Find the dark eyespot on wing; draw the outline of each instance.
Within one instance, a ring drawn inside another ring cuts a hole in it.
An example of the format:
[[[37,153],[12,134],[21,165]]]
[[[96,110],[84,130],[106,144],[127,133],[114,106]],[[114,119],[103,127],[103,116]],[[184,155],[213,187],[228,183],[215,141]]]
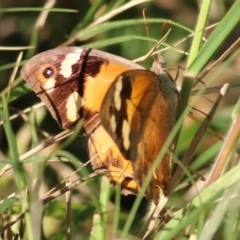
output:
[[[49,67],[47,67],[43,72],[43,76],[47,78],[51,78],[49,77],[53,76],[54,72],[53,68]]]

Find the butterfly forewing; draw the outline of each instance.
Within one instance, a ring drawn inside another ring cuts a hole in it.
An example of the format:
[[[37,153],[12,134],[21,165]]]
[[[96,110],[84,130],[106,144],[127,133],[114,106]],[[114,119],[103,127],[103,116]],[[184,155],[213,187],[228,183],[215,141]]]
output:
[[[127,70],[138,68],[143,68],[139,65],[135,64],[128,60],[100,51],[91,49],[75,47],[67,47],[50,50],[39,54],[29,60],[22,70],[22,75],[49,110],[52,115],[58,122],[62,128],[72,129],[81,117],[88,125],[87,133],[91,131],[99,121],[94,121],[93,125],[89,124],[92,118],[96,119],[95,115],[99,112],[102,101],[108,89],[119,74]]]

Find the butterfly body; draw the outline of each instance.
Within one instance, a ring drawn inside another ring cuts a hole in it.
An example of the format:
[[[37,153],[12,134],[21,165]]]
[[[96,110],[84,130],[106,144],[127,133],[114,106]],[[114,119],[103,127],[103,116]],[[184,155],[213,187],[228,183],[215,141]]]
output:
[[[176,91],[174,82],[158,65],[153,69],[156,73],[146,70],[142,66],[120,57],[100,51],[81,47],[66,47],[43,52],[33,57],[22,69],[22,75],[49,110],[62,128],[73,129],[79,119],[84,119],[84,126],[85,132],[90,133],[89,144],[89,151],[93,167],[97,171],[109,169],[108,176],[112,184],[120,183],[124,194],[132,193],[137,195],[157,156],[173,127],[175,119],[175,103]],[[152,174],[152,179],[146,193],[148,199],[158,201],[160,189],[165,189],[170,177],[171,162],[169,154],[165,154],[160,163]]]

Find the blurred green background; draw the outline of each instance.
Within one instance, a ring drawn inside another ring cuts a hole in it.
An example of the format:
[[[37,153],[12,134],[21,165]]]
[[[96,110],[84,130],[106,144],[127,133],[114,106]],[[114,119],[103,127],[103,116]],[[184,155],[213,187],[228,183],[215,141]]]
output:
[[[116,28],[108,27],[95,35],[94,31],[102,28],[105,22],[94,27],[89,27],[93,22],[101,18],[104,14],[112,12],[118,7],[130,1],[104,1],[68,0],[46,1],[55,8],[76,10],[76,12],[50,12],[41,28],[36,28],[36,22],[41,11],[32,11],[28,8],[43,7],[46,2],[38,0],[24,0],[20,1],[8,0],[0,0],[0,92],[6,90],[15,62],[20,51],[4,49],[4,47],[16,47],[35,46],[31,51],[24,51],[23,62],[35,54],[58,46],[64,43],[77,33],[79,37],[73,44],[77,46],[93,44],[99,49],[130,59],[135,59],[146,54],[154,43],[149,46],[149,41],[139,38],[147,38],[146,27],[142,20],[142,11],[146,8],[146,19],[155,19],[156,23],[148,23],[148,30],[151,39],[159,40],[171,27],[171,32],[166,42],[169,46],[186,37],[190,34],[184,27],[194,30],[198,15],[200,1],[159,0],[144,2],[126,10],[108,20],[107,22],[120,21]],[[77,193],[73,200],[75,221],[82,221],[83,225],[79,224],[74,231],[90,233],[91,219],[87,216],[92,214],[94,210],[90,191],[84,185],[76,190],[81,192],[80,197]],[[20,77],[19,70],[16,78],[18,82],[15,88],[17,97],[9,102],[9,110],[11,115],[30,107],[40,101]],[[55,185],[62,179],[66,178],[74,168],[73,164],[58,162],[52,162],[44,164],[44,178],[41,189],[42,194]],[[20,155],[32,148],[32,124],[34,117],[27,118],[23,116],[11,121],[13,130],[15,134]],[[163,52],[166,65],[172,76],[176,76],[178,66],[184,67],[187,56],[182,53],[190,50],[191,38],[187,38],[177,48],[180,52],[171,48]],[[61,131],[44,107],[37,110],[36,117],[39,128],[39,143],[45,138],[44,132],[53,136]],[[218,126],[230,122],[229,115],[230,111],[228,107],[235,103],[240,91],[236,90],[225,98],[222,105],[222,111],[218,113],[224,121],[213,123],[213,128],[223,130],[226,126]],[[224,16],[234,1],[223,1],[217,0],[213,2],[208,21],[208,25],[220,21]],[[79,137],[65,148],[84,162],[88,160],[86,138]],[[225,82],[239,82],[239,69],[240,57],[236,59],[219,78],[218,84]],[[0,179],[0,201],[16,190],[16,186],[11,171]],[[188,125],[181,142],[179,156],[185,151],[198,125],[186,123]],[[10,152],[2,126],[0,126],[0,159],[10,159],[9,152]],[[222,47],[215,56],[215,60],[221,54],[239,37],[240,27],[238,26],[230,35]],[[46,215],[50,213],[57,219],[64,215],[64,206],[57,202],[57,206],[49,204],[46,210]],[[122,199],[123,209],[130,209],[132,201],[132,196]],[[209,101],[201,102],[195,105],[205,112],[209,111]],[[199,151],[213,144],[216,140],[210,140],[201,146]],[[47,156],[57,145],[42,152],[40,156]],[[136,21],[128,26],[123,26],[120,22],[124,20]],[[153,59],[149,59],[144,65],[149,67]],[[181,85],[181,69],[177,84]],[[144,206],[139,212],[144,213],[146,208]],[[206,31],[206,37],[210,34],[212,30]],[[26,165],[26,169],[30,172],[32,168]],[[177,24],[166,24],[169,20]],[[61,219],[57,226],[62,224]],[[183,197],[182,202],[187,201]],[[22,7],[27,9],[21,11]],[[181,201],[177,203],[181,206]]]

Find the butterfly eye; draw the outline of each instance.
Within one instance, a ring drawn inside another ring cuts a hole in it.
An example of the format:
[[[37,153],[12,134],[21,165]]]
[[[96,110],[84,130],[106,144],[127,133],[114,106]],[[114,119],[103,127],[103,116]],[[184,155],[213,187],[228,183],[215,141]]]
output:
[[[43,72],[43,76],[46,78],[50,78],[54,73],[54,71],[51,67],[47,67]]]

